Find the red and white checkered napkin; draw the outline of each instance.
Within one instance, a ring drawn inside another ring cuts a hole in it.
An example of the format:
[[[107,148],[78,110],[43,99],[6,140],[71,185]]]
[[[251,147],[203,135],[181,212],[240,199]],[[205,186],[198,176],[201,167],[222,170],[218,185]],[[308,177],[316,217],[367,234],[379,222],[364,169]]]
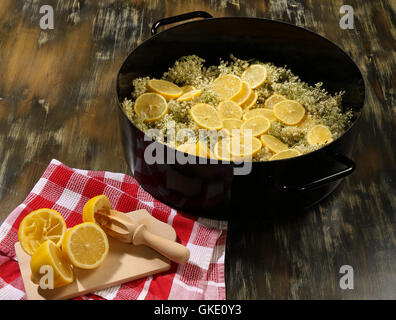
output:
[[[7,299],[26,299],[22,279],[16,259],[14,245],[18,240],[17,233],[20,222],[31,211],[41,208],[52,208],[58,211],[64,218],[69,228],[82,222],[82,211],[85,203],[91,198],[100,194],[106,194],[115,209],[124,212],[128,212],[138,209],[146,209],[156,218],[173,226],[181,243],[189,248],[191,253],[190,259],[186,264],[180,265],[172,263],[169,271],[96,292],[79,298],[83,299],[225,299],[224,261],[227,226],[227,222],[197,218],[185,215],[156,200],[141,188],[134,178],[124,174],[118,173],[90,171],[74,169],[68,167],[56,160],[52,160],[39,180],[22,204],[12,211],[0,228],[0,300]]]

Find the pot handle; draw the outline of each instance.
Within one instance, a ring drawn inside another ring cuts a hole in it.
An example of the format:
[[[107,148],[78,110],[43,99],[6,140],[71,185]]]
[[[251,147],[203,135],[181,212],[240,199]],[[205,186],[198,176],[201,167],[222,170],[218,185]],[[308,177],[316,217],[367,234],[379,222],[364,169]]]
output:
[[[324,177],[305,184],[299,186],[293,185],[295,186],[282,185],[278,187],[283,191],[306,191],[314,189],[321,187],[326,184],[337,180],[347,176],[351,174],[354,170],[356,166],[354,161],[343,155],[339,154],[336,154],[332,156],[334,160],[346,166],[341,170]]]
[[[165,18],[159,20],[153,24],[151,30],[151,34],[154,35],[157,33],[157,28],[161,26],[163,26],[174,23],[191,19],[196,18],[212,18],[212,15],[206,12],[202,11],[196,11],[188,13],[187,13],[171,17]]]

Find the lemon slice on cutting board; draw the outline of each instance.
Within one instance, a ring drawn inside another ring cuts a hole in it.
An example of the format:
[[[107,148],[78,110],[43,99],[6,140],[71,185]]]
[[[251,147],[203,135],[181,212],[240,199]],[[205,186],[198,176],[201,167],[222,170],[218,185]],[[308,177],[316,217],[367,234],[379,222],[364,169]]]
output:
[[[279,102],[273,106],[273,112],[276,118],[287,125],[296,125],[304,118],[305,114],[305,108],[298,102],[294,100],[284,100]]]
[[[262,65],[258,64],[254,64],[254,65],[249,66],[243,73],[241,77],[242,80],[247,82],[250,86],[253,89],[257,88],[262,85],[265,81],[267,77],[267,69]]]
[[[74,279],[73,269],[65,256],[58,246],[50,240],[46,240],[45,242],[40,245],[34,253],[30,261],[31,275],[31,279],[35,284],[39,284],[42,277],[44,275],[41,269],[42,266],[48,266],[52,268],[53,276],[53,284],[54,288],[58,288],[65,285],[72,283]]]
[[[278,94],[274,94],[265,100],[264,106],[267,108],[271,108],[272,109],[274,105],[282,101],[287,99],[282,95]]]
[[[270,109],[261,108],[258,108],[250,110],[243,115],[243,119],[246,120],[259,116],[261,116],[267,119],[271,122],[277,120],[272,110]]]
[[[219,94],[223,101],[224,100],[231,100],[236,96],[239,94],[242,89],[242,80],[238,77],[234,75],[230,74],[229,74],[218,77],[216,80],[214,80],[211,86],[214,91],[218,94]]]
[[[56,246],[60,246],[66,232],[66,223],[63,217],[57,211],[46,208],[42,208],[29,213],[21,222],[18,231],[18,238],[22,248],[28,255],[33,255],[36,249],[47,240],[52,240]]]
[[[183,94],[183,90],[180,87],[173,83],[165,80],[161,80],[154,79],[147,81],[147,88],[151,91],[159,94],[165,98],[167,100],[175,99],[179,97]]]
[[[156,93],[144,93],[137,98],[134,105],[134,109],[136,114],[140,117],[144,119],[144,121],[149,122],[155,121],[160,119],[166,114],[168,110],[168,106],[166,101],[164,97]]]
[[[212,106],[208,104],[202,103],[198,103],[193,106],[190,110],[190,114],[193,119],[196,123],[196,124],[202,128],[212,130],[218,130],[222,128],[222,123],[219,117],[216,109]]]
[[[76,267],[84,269],[93,269],[99,266],[105,259],[109,250],[109,245],[107,236],[100,226],[91,222],[84,222],[68,230],[62,242],[62,250],[67,256],[71,263]]]
[[[294,149],[286,149],[286,150],[279,152],[272,156],[269,160],[278,160],[290,158],[295,157],[301,155],[301,152],[298,151]]]
[[[328,127],[327,127],[323,125],[316,125],[308,132],[307,136],[307,140],[310,145],[319,145],[328,143],[332,141],[332,136],[331,132]]]
[[[248,135],[257,136],[267,133],[270,128],[271,124],[269,120],[261,116],[256,116],[258,117],[251,118],[245,121],[241,126],[241,133],[244,135]]]
[[[264,146],[266,146],[270,151],[274,153],[278,153],[280,152],[288,149],[288,146],[281,141],[277,138],[271,135],[262,135],[260,138],[260,139]]]

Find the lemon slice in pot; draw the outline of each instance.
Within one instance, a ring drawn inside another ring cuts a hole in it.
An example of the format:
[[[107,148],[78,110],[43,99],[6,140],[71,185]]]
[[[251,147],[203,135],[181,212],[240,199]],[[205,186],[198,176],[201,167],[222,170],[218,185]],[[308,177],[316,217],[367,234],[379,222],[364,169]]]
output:
[[[284,100],[274,105],[273,112],[276,118],[287,125],[296,125],[304,118],[305,114],[305,108],[298,102],[294,100]]]
[[[147,82],[147,88],[151,91],[157,93],[161,95],[167,100],[175,99],[182,95],[183,91],[180,87],[173,83],[165,80],[161,80],[153,79]]]
[[[223,125],[223,129],[225,133],[229,136],[238,135],[240,134],[240,129],[243,122],[243,121],[238,119],[234,119],[230,118],[232,119],[223,119],[222,121]]]
[[[256,103],[258,98],[258,95],[253,89],[249,97],[248,98],[241,106],[242,109],[247,110],[253,107]]]
[[[272,156],[269,160],[278,160],[290,158],[295,157],[300,155],[302,154],[298,151],[294,149],[286,149],[286,150],[279,152]]]
[[[255,154],[259,152],[262,146],[260,140],[255,137],[251,136],[245,136],[239,135],[241,136],[235,136],[231,138],[229,146],[229,153],[234,157],[241,159],[245,159],[252,158]]]
[[[264,106],[267,108],[271,108],[272,109],[274,105],[282,101],[287,99],[283,96],[279,94],[274,94],[265,100]]]
[[[261,116],[256,116],[256,117],[246,120],[241,126],[241,133],[244,135],[248,135],[257,136],[267,133],[270,128],[271,124],[269,120]]]
[[[183,94],[178,98],[177,97],[177,101],[189,101],[199,96],[202,92],[202,90],[198,89],[200,90],[192,90],[187,92]]]
[[[277,153],[288,149],[288,146],[281,141],[277,138],[271,135],[262,135],[260,138],[260,139],[264,146],[265,146],[271,151],[275,153]]]
[[[208,104],[202,103],[198,103],[193,106],[190,110],[190,114],[193,119],[196,123],[196,124],[202,128],[212,130],[217,130],[222,128],[222,123],[219,117],[216,109],[212,106]]]
[[[308,132],[307,136],[307,140],[310,145],[319,145],[328,143],[332,141],[332,136],[331,132],[328,127],[327,127],[323,125],[316,125]]]
[[[242,81],[242,88],[240,92],[231,99],[236,102],[239,105],[241,105],[247,101],[251,94],[252,90],[249,85],[246,81]]]
[[[144,121],[149,122],[155,121],[160,119],[166,114],[168,110],[168,106],[165,98],[160,95],[156,93],[144,93],[137,98],[134,104],[134,108],[135,112],[139,117],[143,118]]]
[[[224,100],[231,100],[236,96],[239,94],[242,89],[242,80],[238,77],[234,75],[230,74],[229,74],[218,77],[216,80],[214,80],[211,86],[214,91]]]
[[[219,104],[217,109],[220,119],[231,119],[229,118],[237,119],[241,119],[243,113],[242,109],[236,102],[229,100],[225,101],[223,101]]]
[[[277,120],[272,110],[271,109],[261,108],[258,108],[247,111],[243,116],[243,119],[246,120],[259,116],[261,116],[267,119],[271,122]]]
[[[257,64],[255,64],[250,66],[242,73],[241,79],[247,82],[250,86],[253,89],[257,88],[262,85],[265,81],[267,77],[267,70],[264,65]]]

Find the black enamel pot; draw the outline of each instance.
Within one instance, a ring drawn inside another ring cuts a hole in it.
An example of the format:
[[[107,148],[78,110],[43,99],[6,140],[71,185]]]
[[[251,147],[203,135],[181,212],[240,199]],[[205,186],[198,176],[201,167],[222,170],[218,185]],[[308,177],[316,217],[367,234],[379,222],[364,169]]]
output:
[[[328,40],[308,30],[282,22],[258,18],[240,17],[213,18],[205,12],[194,12],[161,20],[152,26],[152,37],[141,44],[130,53],[122,65],[117,78],[118,111],[123,142],[126,158],[135,178],[147,192],[159,200],[175,208],[191,214],[216,218],[228,218],[235,214],[242,214],[274,215],[308,208],[322,200],[331,193],[344,178],[353,172],[355,165],[350,158],[356,138],[360,116],[365,102],[365,90],[364,81],[359,69],[343,50]],[[353,123],[343,135],[319,150],[294,158],[275,161],[253,162],[250,173],[246,175],[234,175],[236,164],[229,163],[207,164],[189,164],[168,163],[167,156],[179,152],[167,146],[161,145],[164,149],[164,163],[154,163],[145,160],[144,153],[147,147],[158,142],[149,138],[132,123],[124,113],[121,104],[125,97],[129,98],[133,79],[144,76],[159,77],[181,56],[195,54],[205,59],[208,65],[218,64],[219,58],[228,59],[230,52],[239,58],[246,59],[254,58],[264,61],[269,61],[279,66],[286,65],[304,81],[312,85],[320,81],[328,92],[334,93],[342,90],[346,92],[343,98],[343,107],[353,108],[354,114]],[[189,19],[199,16],[204,19],[180,24],[157,34],[157,28],[164,25]]]

